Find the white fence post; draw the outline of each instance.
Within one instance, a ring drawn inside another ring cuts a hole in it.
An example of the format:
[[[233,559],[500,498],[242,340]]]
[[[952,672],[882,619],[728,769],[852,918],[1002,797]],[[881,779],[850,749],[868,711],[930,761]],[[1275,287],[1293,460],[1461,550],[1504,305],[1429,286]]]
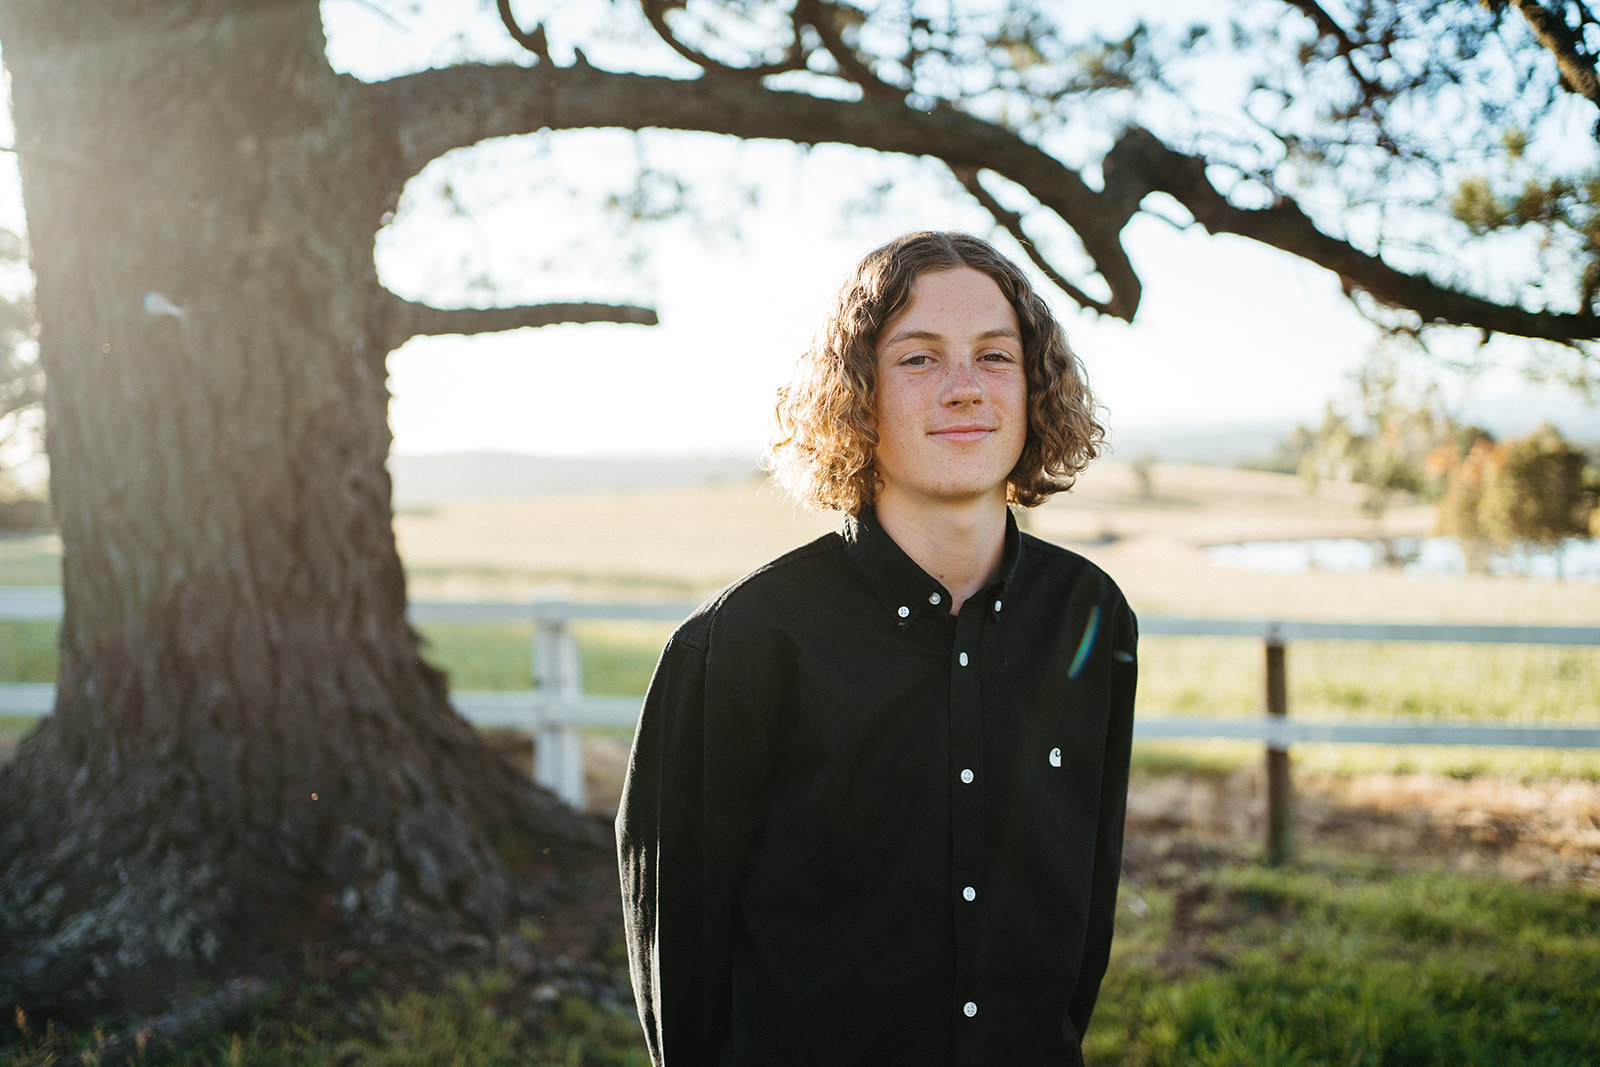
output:
[[[577,642],[565,619],[541,619],[536,622],[533,649],[533,679],[536,691],[534,743],[534,779],[576,810],[584,810],[586,798],[584,759],[581,734],[575,726],[562,720],[561,706],[570,707],[582,698],[583,686]]]

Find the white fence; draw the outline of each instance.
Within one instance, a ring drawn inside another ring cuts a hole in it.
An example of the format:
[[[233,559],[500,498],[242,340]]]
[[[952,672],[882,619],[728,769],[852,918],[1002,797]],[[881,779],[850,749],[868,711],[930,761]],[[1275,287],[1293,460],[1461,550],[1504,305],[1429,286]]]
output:
[[[1168,716],[1142,708],[1134,723],[1136,739],[1232,738],[1264,742],[1271,758],[1300,743],[1356,743],[1509,746],[1568,748],[1600,747],[1600,726],[1506,726],[1461,722],[1320,722],[1289,719],[1282,690],[1283,654],[1290,641],[1450,642],[1600,646],[1600,627],[1428,625],[1235,620],[1143,616],[1140,635],[1221,636],[1258,639],[1267,651],[1264,717],[1216,719]],[[533,625],[531,690],[512,692],[453,691],[452,702],[467,719],[481,726],[513,727],[535,737],[535,779],[575,807],[584,804],[584,762],[580,730],[592,727],[632,727],[639,713],[640,698],[586,695],[572,623],[588,620],[681,621],[694,607],[689,604],[591,603],[536,599],[528,602],[417,601],[409,605],[412,622],[513,622]],[[59,620],[63,608],[60,589],[44,587],[0,587],[0,620]],[[46,684],[0,685],[0,715],[47,716],[54,703],[54,687]]]

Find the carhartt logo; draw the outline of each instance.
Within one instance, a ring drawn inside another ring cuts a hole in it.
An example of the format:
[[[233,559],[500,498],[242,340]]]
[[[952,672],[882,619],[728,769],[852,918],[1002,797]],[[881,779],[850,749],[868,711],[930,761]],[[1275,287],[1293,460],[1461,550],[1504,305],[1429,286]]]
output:
[[[1062,763],[1062,754],[1059,746],[1051,749],[1048,757],[1050,765],[1054,767],[1060,767]]]

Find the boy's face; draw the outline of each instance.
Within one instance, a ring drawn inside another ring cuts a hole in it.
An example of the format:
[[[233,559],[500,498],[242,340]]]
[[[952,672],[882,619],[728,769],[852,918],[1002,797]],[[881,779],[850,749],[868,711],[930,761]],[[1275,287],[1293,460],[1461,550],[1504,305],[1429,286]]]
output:
[[[882,482],[879,503],[923,505],[960,502],[997,494],[1003,503],[1007,478],[1020,456],[1027,434],[1027,388],[1022,346],[1016,313],[993,279],[975,269],[960,267],[923,273],[915,280],[909,305],[883,328],[876,346],[877,372],[875,415],[878,439],[875,467]]]

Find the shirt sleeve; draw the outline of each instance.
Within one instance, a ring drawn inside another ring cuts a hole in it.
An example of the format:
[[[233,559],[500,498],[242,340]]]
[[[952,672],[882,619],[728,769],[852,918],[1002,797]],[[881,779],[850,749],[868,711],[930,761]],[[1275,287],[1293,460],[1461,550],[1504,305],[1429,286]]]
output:
[[[1137,619],[1123,602],[1112,640],[1108,716],[1097,833],[1088,911],[1088,927],[1078,975],[1067,1013],[1080,1041],[1087,1029],[1108,962],[1112,939],[1124,833],[1137,670]]]
[[[707,645],[695,643],[680,630],[664,649],[646,698],[635,738],[616,824],[625,931],[633,987],[649,1053],[656,1067],[715,1064],[728,1026],[733,942],[738,922],[738,900],[763,808],[759,797],[766,710],[736,695],[728,679],[719,677]]]

